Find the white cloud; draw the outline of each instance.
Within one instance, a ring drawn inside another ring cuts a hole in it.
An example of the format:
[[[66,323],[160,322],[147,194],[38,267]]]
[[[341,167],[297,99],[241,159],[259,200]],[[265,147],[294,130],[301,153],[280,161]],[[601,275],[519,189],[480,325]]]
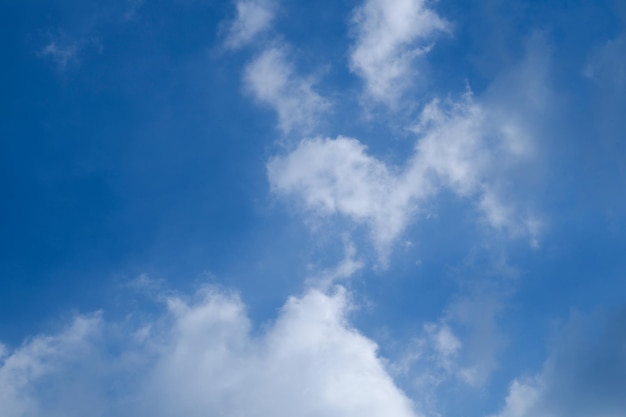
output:
[[[436,357],[436,363],[442,368],[450,372],[454,360],[462,347],[462,343],[452,331],[447,324],[438,324],[430,323],[425,326],[425,330]]]
[[[260,102],[270,106],[278,113],[279,127],[284,133],[288,133],[297,128],[306,131],[314,127],[319,115],[329,108],[330,103],[313,89],[314,80],[310,78],[304,78],[295,73],[293,66],[287,59],[284,47],[273,47],[265,50],[245,68],[244,83],[247,90]]]
[[[0,414],[7,417],[72,416],[88,415],[153,417],[179,415],[190,417],[227,416],[323,416],[327,417],[374,416],[415,417],[411,402],[395,385],[377,354],[377,345],[350,326],[347,315],[352,307],[345,290],[338,286],[331,295],[313,289],[301,297],[291,297],[281,311],[277,320],[259,333],[253,332],[243,304],[236,296],[212,289],[200,292],[195,303],[179,297],[168,297],[166,315],[138,326],[131,326],[127,323],[107,323],[98,316],[79,318],[66,330],[57,335],[37,337],[0,359]]]
[[[348,216],[357,222],[369,224],[374,242],[381,252],[386,252],[391,242],[405,227],[411,210],[411,200],[414,194],[401,185],[401,180],[393,170],[366,153],[366,147],[356,140],[340,136],[336,139],[315,139],[303,141],[296,149],[285,157],[275,158],[268,163],[268,174],[274,192],[295,196],[304,203],[305,207],[316,215],[324,216],[336,213]]]
[[[527,379],[522,381],[518,380],[514,380],[509,387],[509,392],[506,398],[506,404],[504,410],[496,417],[524,417],[528,416],[543,417],[552,417],[552,414],[538,414],[534,408],[540,398],[540,381],[533,379]]]
[[[460,196],[473,199],[487,223],[512,235],[534,235],[533,220],[519,213],[514,206],[504,203],[497,173],[513,162],[527,157],[526,148],[518,143],[527,140],[515,119],[506,119],[500,114],[494,114],[478,103],[468,94],[459,102],[446,102],[434,101],[425,108],[414,130],[418,137],[413,156],[401,167],[390,166],[368,154],[366,147],[357,140],[340,136],[335,139],[310,139],[302,141],[293,151],[284,156],[274,158],[268,164],[268,175],[273,191],[278,194],[293,197],[314,217],[327,217],[338,213],[368,227],[372,240],[384,263],[392,245],[419,211],[420,206],[442,189],[449,189]]]
[[[230,26],[227,37],[225,41],[225,45],[230,48],[236,49],[251,43],[255,37],[268,30],[272,25],[275,15],[276,5],[270,0],[238,0],[235,5],[237,10],[237,16]]]
[[[103,405],[97,398],[97,391],[93,385],[90,390],[84,390],[84,383],[89,380],[91,374],[96,368],[89,363],[95,358],[93,353],[101,328],[101,317],[97,315],[76,318],[69,327],[56,335],[35,337],[15,351],[6,350],[4,356],[0,358],[0,415],[8,417],[37,416],[75,416],[99,413]],[[77,362],[88,367],[84,370],[76,366]],[[83,400],[74,402],[72,395]]]
[[[626,322],[626,309],[622,311],[609,317],[604,316],[578,317],[571,319],[555,346],[541,373],[535,376],[515,379],[511,384],[502,410],[495,417],[626,417],[626,398],[624,394],[626,386],[626,334],[624,330]]]
[[[424,0],[366,0],[362,6],[355,10],[352,20],[355,42],[350,55],[350,68],[365,80],[367,93],[373,98],[392,105],[406,87],[409,86],[416,71],[412,64],[416,57],[426,52],[431,46],[435,33],[449,30],[449,24],[428,8]]]

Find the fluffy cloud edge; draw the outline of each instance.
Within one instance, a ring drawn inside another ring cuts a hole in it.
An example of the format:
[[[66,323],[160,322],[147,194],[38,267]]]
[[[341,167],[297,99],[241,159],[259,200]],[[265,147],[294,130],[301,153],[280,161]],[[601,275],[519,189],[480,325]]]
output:
[[[450,31],[450,24],[429,8],[425,0],[366,0],[362,5],[354,10],[351,23],[354,40],[349,59],[351,70],[364,80],[366,94],[373,99],[384,103],[393,107],[402,94],[411,84],[413,76],[418,72],[413,64],[415,58],[427,52],[432,47],[432,43],[437,33]]]
[[[255,38],[259,36],[270,29],[274,21],[276,13],[277,7],[274,1],[270,0],[239,0],[234,3],[236,10],[236,17],[229,25],[224,43],[225,47],[231,49],[239,49],[254,42]]]
[[[348,291],[339,285],[326,292],[311,288],[300,297],[290,297],[274,322],[258,333],[253,330],[244,304],[236,294],[209,287],[202,289],[191,300],[180,296],[163,296],[167,307],[163,315],[138,324],[106,322],[101,313],[78,317],[65,329],[56,334],[36,336],[12,351],[5,347],[0,362],[0,414],[7,417],[74,416],[89,414],[125,416],[165,416],[169,415],[204,416],[214,415],[231,416],[245,415],[252,416],[382,416],[417,417],[412,402],[394,383],[377,351],[377,345],[350,325],[349,314],[353,306]]]
[[[401,167],[389,165],[369,154],[366,146],[357,139],[343,136],[332,138],[315,137],[303,140],[288,153],[270,159],[267,165],[268,177],[272,191],[277,195],[293,199],[310,217],[325,218],[340,215],[368,228],[371,240],[379,255],[380,264],[385,264],[394,244],[423,207],[442,190],[448,190],[470,201],[482,216],[482,220],[495,229],[503,231],[514,237],[527,236],[534,242],[537,238],[540,223],[506,200],[495,174],[504,170],[511,164],[531,159],[522,142],[529,140],[514,118],[508,118],[475,101],[469,92],[460,101],[443,101],[435,100],[425,107],[412,130],[417,134],[414,152]]]
[[[311,77],[304,77],[297,73],[292,62],[288,59],[287,46],[283,45],[275,45],[263,49],[246,67],[244,71],[244,88],[259,102],[275,110],[278,116],[279,129],[285,134],[295,131],[308,132],[316,126],[319,116],[330,109],[331,104],[329,100],[321,96],[314,88],[315,80]]]

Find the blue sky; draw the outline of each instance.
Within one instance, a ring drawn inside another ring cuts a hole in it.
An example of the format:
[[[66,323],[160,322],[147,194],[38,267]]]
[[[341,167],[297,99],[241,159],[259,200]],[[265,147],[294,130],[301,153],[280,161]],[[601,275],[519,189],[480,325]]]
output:
[[[213,0],[5,1],[0,5],[3,85],[0,101],[0,185],[4,195],[0,215],[0,416],[177,416],[618,417],[626,416],[626,118],[626,7],[621,1],[469,1],[378,0],[299,2],[291,0]]]

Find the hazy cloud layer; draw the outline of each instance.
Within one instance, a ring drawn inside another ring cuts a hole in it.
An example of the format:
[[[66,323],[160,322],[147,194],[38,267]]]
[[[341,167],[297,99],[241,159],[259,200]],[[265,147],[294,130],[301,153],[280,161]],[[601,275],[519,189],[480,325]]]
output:
[[[492,417],[626,417],[626,330],[626,310],[622,310],[610,315],[576,316],[568,323],[553,349],[551,354],[540,374],[514,380],[511,384],[503,411]]]

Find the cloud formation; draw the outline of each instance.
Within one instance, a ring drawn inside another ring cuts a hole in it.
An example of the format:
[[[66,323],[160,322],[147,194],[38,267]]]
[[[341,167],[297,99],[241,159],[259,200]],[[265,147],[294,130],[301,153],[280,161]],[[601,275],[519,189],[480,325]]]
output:
[[[314,127],[319,115],[328,109],[330,105],[329,101],[318,94],[313,87],[315,81],[311,78],[303,78],[296,73],[291,63],[286,56],[285,47],[271,47],[264,50],[244,69],[244,86],[258,101],[271,107],[278,113],[279,127],[284,133],[289,133],[296,128],[305,132]]]
[[[366,0],[363,5],[354,11],[352,19],[352,29],[354,33],[354,43],[350,55],[350,68],[365,81],[367,95],[391,106],[402,93],[403,89],[409,86],[416,72],[412,64],[416,57],[428,51],[431,46],[435,34],[451,30],[449,24],[428,7],[424,0]]]
[[[351,327],[347,316],[352,306],[344,288],[336,287],[331,294],[311,289],[303,297],[291,297],[280,312],[278,319],[256,336],[238,296],[211,288],[198,292],[195,302],[172,296],[166,299],[167,311],[163,316],[135,326],[124,323],[107,323],[100,314],[76,318],[68,328],[56,335],[35,337],[14,351],[5,350],[0,359],[0,414],[7,417],[72,416],[96,415],[107,416],[163,416],[182,415],[190,417],[228,416],[322,416],[326,417],[375,416],[417,417],[411,402],[394,384],[377,353],[377,345]]]
[[[340,136],[335,139],[321,138],[303,140],[295,149],[286,155],[274,158],[268,164],[268,174],[272,189],[277,194],[294,198],[307,212],[317,217],[326,217],[339,214],[368,227],[372,241],[384,261],[391,247],[423,205],[440,190],[447,189],[462,197],[471,198],[489,225],[515,235],[535,235],[537,224],[503,201],[495,173],[509,162],[525,158],[527,148],[522,143],[528,139],[514,119],[506,119],[473,100],[469,93],[459,102],[435,100],[426,106],[413,130],[418,137],[413,154],[403,167],[391,166],[368,154],[366,146],[356,139]]]
[[[90,380],[94,372],[102,371],[100,378],[106,379],[105,370],[92,362],[96,355],[94,351],[101,328],[101,317],[97,315],[77,317],[71,325],[56,335],[35,337],[16,350],[11,351],[7,348],[0,349],[0,414],[8,417],[63,416],[74,416],[99,414],[104,406],[98,392],[102,387],[93,385]]]
[[[228,32],[225,42],[226,47],[234,49],[240,48],[252,42],[254,38],[270,28],[274,20],[276,7],[272,0],[240,0],[235,3],[237,12],[237,16],[230,26]]]
[[[497,357],[504,344],[503,335],[497,325],[498,314],[500,309],[499,300],[493,295],[467,296],[461,298],[447,308],[446,314],[438,321],[426,323],[420,336],[415,339],[397,365],[402,372],[412,378],[415,386],[423,393],[430,393],[421,399],[431,401],[430,407],[436,409],[437,390],[443,384],[459,381],[472,389],[485,386],[498,364]]]
[[[325,216],[337,213],[347,216],[358,223],[364,223],[369,225],[373,241],[383,251],[405,226],[413,208],[411,204],[413,193],[403,185],[394,170],[375,158],[368,155],[366,147],[356,139],[339,136],[335,139],[325,139],[319,138],[302,141],[295,150],[285,156],[275,158],[268,163],[268,176],[274,192],[284,195],[293,196],[304,205],[305,209],[317,216]]]

